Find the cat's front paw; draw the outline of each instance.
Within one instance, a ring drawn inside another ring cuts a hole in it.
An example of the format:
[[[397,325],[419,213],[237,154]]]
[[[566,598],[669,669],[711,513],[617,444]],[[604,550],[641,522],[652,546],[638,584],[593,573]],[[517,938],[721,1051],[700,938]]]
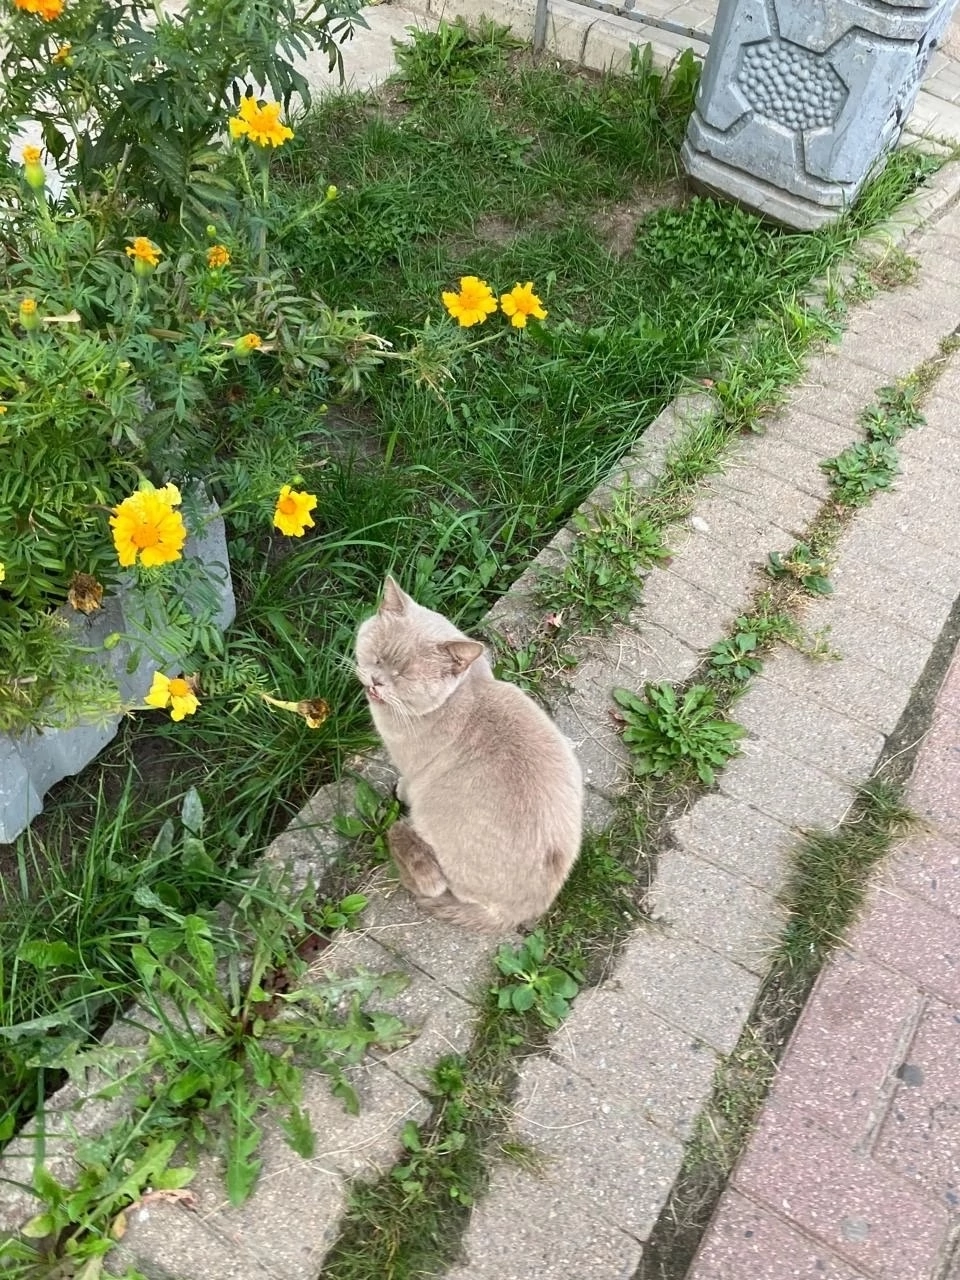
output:
[[[394,788],[394,795],[400,803],[406,806],[409,805],[408,790],[404,779],[399,776]]]

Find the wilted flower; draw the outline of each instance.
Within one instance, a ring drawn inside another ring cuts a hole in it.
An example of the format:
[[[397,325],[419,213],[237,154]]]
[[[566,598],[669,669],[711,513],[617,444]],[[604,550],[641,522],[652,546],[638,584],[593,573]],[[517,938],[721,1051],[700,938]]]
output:
[[[104,590],[103,585],[92,575],[79,571],[74,573],[67,594],[67,601],[75,609],[85,614],[89,614],[100,608]]]
[[[471,327],[482,322],[491,314],[497,310],[497,302],[486,282],[474,276],[467,276],[460,279],[460,292],[442,292],[442,300],[450,315],[457,320],[462,327]]]
[[[71,42],[63,42],[51,56],[50,61],[55,64],[59,65],[63,65],[67,63],[69,59],[72,47]]]
[[[125,250],[126,254],[134,260],[134,270],[138,276],[147,276],[153,273],[160,260],[161,250],[148,237],[137,236]]]
[[[244,97],[241,101],[237,116],[229,118],[228,123],[231,137],[235,139],[245,136],[260,147],[272,146],[277,147],[294,136],[293,131],[279,120],[280,104],[275,102],[266,102],[261,107],[253,97]]]
[[[265,693],[260,694],[264,702],[271,706],[296,713],[302,716],[308,728],[313,729],[319,728],[329,716],[330,709],[328,704],[323,698],[316,698],[297,701],[287,701],[277,699]]]
[[[543,307],[541,300],[533,291],[532,281],[522,285],[517,283],[511,291],[502,295],[500,301],[501,309],[511,320],[512,327],[524,328],[529,317],[544,320],[548,313]]]
[[[154,567],[180,559],[187,535],[182,515],[172,509],[180,503],[180,493],[173,484],[161,490],[146,489],[137,491],[125,499],[115,509],[110,521],[120,566],[128,567],[134,565],[138,558],[144,567]]]
[[[170,678],[158,671],[154,675],[151,687],[144,700],[146,705],[159,709],[171,708],[171,720],[180,721],[186,716],[193,714],[199,706],[199,700],[196,694],[197,681],[192,677],[180,677]]]
[[[274,526],[288,536],[302,536],[307,526],[314,527],[314,522],[310,514],[317,504],[317,499],[314,495],[300,491],[293,491],[289,485],[283,485],[277,501],[273,521]]]
[[[231,257],[229,252],[226,247],[220,244],[215,244],[207,249],[206,258],[208,267],[212,269],[218,269],[223,267],[231,262]]]

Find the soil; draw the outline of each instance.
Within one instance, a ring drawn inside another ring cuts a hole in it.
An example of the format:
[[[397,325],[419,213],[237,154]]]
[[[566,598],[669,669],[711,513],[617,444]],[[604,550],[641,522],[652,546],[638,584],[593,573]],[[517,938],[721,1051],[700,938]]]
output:
[[[675,178],[653,188],[637,187],[628,199],[602,208],[591,216],[589,224],[613,255],[620,258],[632,252],[638,227],[654,213],[664,208],[676,208],[684,205],[689,193],[688,185],[683,178]]]

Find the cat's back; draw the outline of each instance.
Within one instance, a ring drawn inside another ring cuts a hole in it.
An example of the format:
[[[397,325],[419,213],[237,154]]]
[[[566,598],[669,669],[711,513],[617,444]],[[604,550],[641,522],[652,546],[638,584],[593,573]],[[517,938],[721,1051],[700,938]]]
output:
[[[527,694],[516,686],[493,678],[477,681],[461,740],[461,749],[473,759],[514,781],[521,777],[529,777],[542,783],[552,779],[580,787],[580,771],[572,746],[546,712]]]

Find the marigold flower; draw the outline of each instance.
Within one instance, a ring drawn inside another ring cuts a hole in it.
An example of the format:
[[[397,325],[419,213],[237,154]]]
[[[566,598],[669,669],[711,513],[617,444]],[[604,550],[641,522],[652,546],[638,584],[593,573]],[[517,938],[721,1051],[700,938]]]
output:
[[[64,0],[13,0],[15,7],[25,12],[37,14],[45,21],[51,21],[60,16],[64,8]]]
[[[88,615],[101,607],[101,603],[104,592],[104,587],[93,575],[77,571],[72,577],[67,595],[67,601],[74,609]]]
[[[125,499],[115,508],[109,522],[112,528],[115,546],[121,566],[130,567],[139,559],[144,567],[154,567],[180,559],[187,534],[182,515],[172,509],[181,499],[174,485],[169,485],[163,490],[139,490]]]
[[[504,314],[510,317],[512,327],[525,328],[529,316],[541,320],[547,318],[548,312],[543,308],[541,300],[533,291],[532,281],[522,285],[517,283],[511,291],[502,295],[500,301],[501,308]]]
[[[231,255],[226,247],[220,244],[215,244],[207,249],[206,258],[208,267],[212,269],[219,269],[230,263],[231,259]]]
[[[307,699],[294,702],[277,699],[266,693],[260,693],[264,702],[271,706],[296,713],[303,717],[307,727],[311,729],[316,729],[322,726],[329,716],[330,709],[328,703],[322,698]]]
[[[293,491],[289,485],[283,485],[274,512],[273,525],[286,535],[299,537],[303,535],[307,526],[314,527],[314,522],[310,514],[317,504],[317,496],[301,491]]]
[[[71,42],[63,42],[55,51],[51,56],[50,61],[54,64],[63,65],[68,62],[72,48]]]
[[[161,251],[148,237],[140,236],[133,239],[132,244],[126,247],[125,253],[134,260],[134,269],[137,275],[146,276],[151,274],[159,263]]]
[[[18,317],[19,322],[26,331],[32,332],[42,328],[42,321],[37,312],[37,304],[35,299],[28,297],[20,300]]]
[[[186,716],[193,714],[200,705],[195,691],[196,683],[195,679],[179,677],[170,678],[158,671],[154,675],[151,687],[144,700],[146,705],[159,709],[171,708],[171,720],[180,721]]]
[[[474,276],[467,276],[460,279],[460,292],[442,292],[442,300],[450,315],[457,320],[462,327],[471,327],[484,321],[490,313],[497,311],[497,302],[487,283]]]
[[[24,146],[22,159],[25,164],[32,164],[39,163],[41,156],[41,148],[32,145]]]
[[[7,406],[0,403],[0,415],[6,414],[7,410]]]
[[[234,352],[239,356],[248,356],[255,350],[259,349],[263,345],[263,341],[261,337],[255,333],[251,332],[244,335],[237,339],[234,344]]]
[[[27,183],[34,191],[42,191],[46,183],[46,177],[44,169],[41,163],[41,148],[32,145],[24,147],[23,153],[24,175]]]
[[[283,145],[285,141],[293,138],[293,131],[279,120],[281,105],[276,102],[266,102],[262,106],[252,97],[244,97],[241,101],[237,116],[228,118],[228,124],[231,137],[235,139],[245,136],[260,147],[272,146],[277,147]]]
[[[3,562],[0,562],[0,584],[4,581],[6,576],[5,565]]]

